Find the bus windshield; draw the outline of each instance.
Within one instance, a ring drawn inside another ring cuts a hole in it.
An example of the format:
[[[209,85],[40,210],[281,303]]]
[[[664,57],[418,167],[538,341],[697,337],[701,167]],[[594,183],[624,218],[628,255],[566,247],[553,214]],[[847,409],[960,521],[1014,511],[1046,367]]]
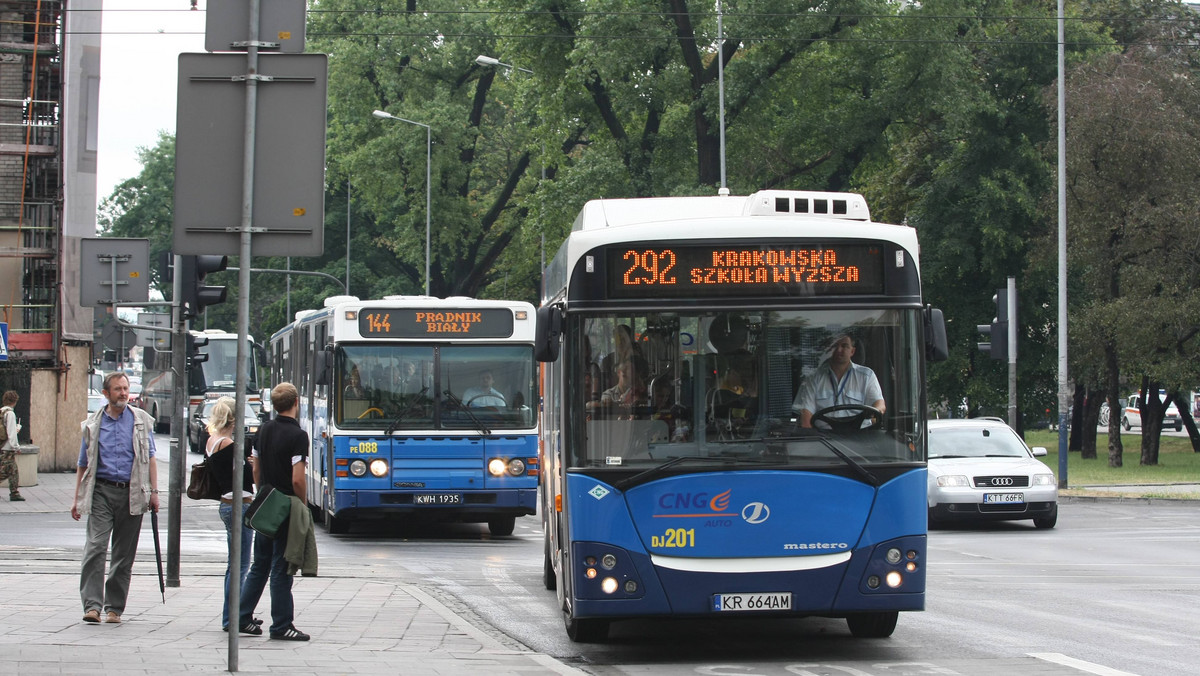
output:
[[[724,466],[762,466],[764,462],[807,468],[825,465],[850,465],[857,470],[878,463],[922,462],[921,415],[920,311],[916,309],[739,310],[597,314],[574,322],[568,339],[575,342],[566,382],[583,384],[568,394],[581,417],[570,463],[579,467],[654,466],[667,461],[720,458]]]
[[[419,429],[470,430],[527,429],[535,423],[532,406],[536,401],[532,348],[527,345],[483,345],[443,346],[386,344],[382,345],[341,345],[338,350],[340,403],[337,408],[337,425],[345,429],[374,429],[383,426],[393,431]]]

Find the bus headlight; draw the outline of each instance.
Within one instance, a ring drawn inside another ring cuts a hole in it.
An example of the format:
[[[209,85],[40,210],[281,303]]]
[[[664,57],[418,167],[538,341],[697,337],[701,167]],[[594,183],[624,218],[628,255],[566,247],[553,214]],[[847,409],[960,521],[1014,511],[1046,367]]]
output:
[[[388,467],[387,462],[383,459],[375,459],[371,461],[369,466],[371,474],[376,477],[383,477],[387,475],[388,471]]]
[[[487,466],[489,474],[496,477],[500,477],[507,473],[513,476],[520,476],[524,474],[526,470],[526,465],[524,461],[518,458],[506,460],[502,458],[494,458],[489,461]]]
[[[367,465],[363,460],[357,459],[351,462],[349,466],[350,474],[356,477],[361,477],[365,475],[367,471]]]

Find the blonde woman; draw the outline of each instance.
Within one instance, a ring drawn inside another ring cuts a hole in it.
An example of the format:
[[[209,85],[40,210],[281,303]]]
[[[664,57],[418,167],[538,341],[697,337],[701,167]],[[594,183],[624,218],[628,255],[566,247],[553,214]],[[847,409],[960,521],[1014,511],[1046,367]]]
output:
[[[248,461],[249,453],[243,452],[243,487],[238,491],[233,490],[233,466],[235,449],[233,440],[235,419],[234,410],[237,402],[229,397],[221,397],[213,407],[207,426],[209,437],[205,451],[213,475],[222,493],[219,508],[219,515],[226,527],[229,559],[225,576],[223,605],[221,621],[223,629],[228,631],[229,621],[229,586],[235,529],[232,519],[233,499],[241,499],[246,506],[253,500],[253,482],[252,471]],[[244,582],[249,566],[251,555],[253,530],[243,524],[238,524],[236,530],[242,534],[239,568],[239,579]],[[247,438],[247,449],[250,444]]]

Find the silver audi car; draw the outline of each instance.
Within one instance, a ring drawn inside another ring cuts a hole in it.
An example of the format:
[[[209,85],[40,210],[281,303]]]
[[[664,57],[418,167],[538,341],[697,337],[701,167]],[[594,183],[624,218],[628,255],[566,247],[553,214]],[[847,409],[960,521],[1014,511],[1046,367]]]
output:
[[[929,420],[928,493],[928,516],[930,526],[954,520],[1015,520],[1032,519],[1037,528],[1053,528],[1057,521],[1057,482],[1054,473],[1036,457],[1048,454],[1044,447],[1030,448],[1004,421],[994,418]]]

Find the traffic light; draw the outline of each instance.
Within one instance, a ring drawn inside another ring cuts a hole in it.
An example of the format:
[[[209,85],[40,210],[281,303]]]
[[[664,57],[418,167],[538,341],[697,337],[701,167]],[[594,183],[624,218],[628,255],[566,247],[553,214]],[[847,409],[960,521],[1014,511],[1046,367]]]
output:
[[[226,300],[226,287],[205,285],[205,279],[208,274],[226,269],[229,260],[225,255],[189,255],[181,257],[181,276],[182,291],[181,296],[183,317],[190,318],[198,316],[206,306],[221,303]]]
[[[208,345],[209,341],[206,335],[191,332],[187,332],[186,347],[186,366],[189,370],[196,365],[208,360],[209,355],[206,353],[199,353],[199,348]]]
[[[977,342],[978,350],[990,355],[991,359],[1002,360],[1008,360],[1008,335],[1009,313],[1008,292],[1007,288],[999,288],[993,298],[995,306],[995,317],[990,325],[977,325],[977,330],[988,338],[988,342]]]

